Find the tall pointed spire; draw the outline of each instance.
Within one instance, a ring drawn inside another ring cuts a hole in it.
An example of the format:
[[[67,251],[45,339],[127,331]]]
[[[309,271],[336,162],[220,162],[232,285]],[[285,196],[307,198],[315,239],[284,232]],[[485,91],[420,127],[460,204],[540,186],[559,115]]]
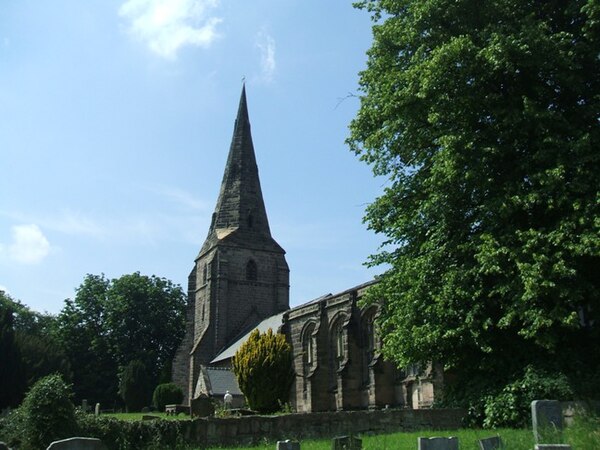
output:
[[[230,148],[219,195],[210,227],[208,241],[212,241],[211,236],[218,239],[235,231],[246,234],[251,234],[255,240],[272,240],[262,194],[252,139],[250,123],[248,114],[245,84],[242,90]],[[207,242],[203,248],[205,249],[212,244]]]

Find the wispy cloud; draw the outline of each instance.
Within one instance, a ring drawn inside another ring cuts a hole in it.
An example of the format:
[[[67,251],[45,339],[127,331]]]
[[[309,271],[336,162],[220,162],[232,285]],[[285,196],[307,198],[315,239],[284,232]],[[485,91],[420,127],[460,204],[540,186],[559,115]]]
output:
[[[256,45],[260,51],[261,78],[268,83],[272,81],[275,73],[276,67],[275,52],[276,48],[275,41],[271,36],[264,31],[258,33],[256,40]]]
[[[177,187],[161,185],[151,186],[146,189],[163,197],[164,197],[187,210],[198,211],[206,211],[208,206],[206,202],[196,197],[189,192],[183,189]]]
[[[41,262],[48,254],[50,250],[50,243],[38,226],[34,224],[12,226],[11,231],[12,239],[10,244],[6,248],[9,259],[16,262],[24,264],[36,264]]]
[[[151,50],[160,56],[169,59],[174,59],[181,47],[188,45],[204,47],[210,46],[218,36],[216,28],[222,19],[210,15],[220,0],[128,0],[119,8],[119,15],[129,21],[128,28],[133,35],[148,45]]]

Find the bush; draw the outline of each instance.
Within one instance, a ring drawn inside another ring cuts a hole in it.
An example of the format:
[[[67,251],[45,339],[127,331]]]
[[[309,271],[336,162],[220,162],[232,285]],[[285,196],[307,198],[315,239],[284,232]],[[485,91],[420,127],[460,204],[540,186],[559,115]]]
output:
[[[149,378],[145,365],[140,360],[134,360],[127,365],[122,372],[119,387],[119,394],[124,401],[128,412],[138,412],[145,406],[149,405],[151,392]]]
[[[128,450],[189,449],[184,440],[183,425],[182,421],[155,420],[151,421],[145,421],[141,420],[131,421],[120,420],[113,417],[99,416],[77,412],[77,419],[82,435],[100,439],[110,449],[124,449]]]
[[[573,391],[566,376],[561,373],[549,373],[528,365],[522,378],[518,379],[507,385],[497,395],[489,395],[484,398],[484,411],[485,417],[483,424],[485,428],[514,427],[526,427],[530,422],[531,401],[538,399],[568,400],[573,398]]]
[[[44,449],[53,441],[70,437],[77,434],[78,429],[75,418],[75,409],[71,400],[72,394],[70,386],[65,383],[60,375],[55,374],[43,378],[36,382],[26,396],[20,409],[22,424],[22,449]]]
[[[270,329],[262,335],[258,330],[253,331],[246,342],[238,349],[232,361],[233,369],[240,388],[243,393],[250,408],[266,413],[277,411],[288,399],[291,385],[295,376],[292,365],[292,353],[290,345],[286,341],[284,335],[275,333]]]
[[[153,404],[157,410],[163,412],[165,409],[165,405],[172,404],[180,404],[183,400],[184,395],[180,387],[173,383],[165,383],[157,386],[154,391],[153,396]]]

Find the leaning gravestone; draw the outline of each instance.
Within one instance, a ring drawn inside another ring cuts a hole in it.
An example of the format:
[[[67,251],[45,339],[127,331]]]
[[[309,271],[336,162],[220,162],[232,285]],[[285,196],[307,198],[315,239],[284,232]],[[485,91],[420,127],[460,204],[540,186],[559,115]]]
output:
[[[46,450],[107,450],[106,446],[103,443],[100,439],[83,437],[74,437],[72,438],[66,439],[52,442]]]
[[[533,431],[536,443],[555,442],[560,439],[563,427],[562,409],[560,403],[555,400],[536,400],[531,403],[532,419],[532,423]]]
[[[362,450],[362,440],[353,436],[340,436],[332,438],[332,450]]]
[[[498,436],[494,436],[496,437],[492,437],[479,440],[479,446],[480,450],[499,450],[503,449],[502,439]]]
[[[430,438],[422,437],[418,437],[418,450],[458,450],[458,437],[434,437]]]
[[[278,441],[277,443],[276,450],[300,450],[300,443],[296,441],[286,440],[284,441]]]
[[[569,445],[565,444],[535,444],[535,450],[570,450],[573,448]]]

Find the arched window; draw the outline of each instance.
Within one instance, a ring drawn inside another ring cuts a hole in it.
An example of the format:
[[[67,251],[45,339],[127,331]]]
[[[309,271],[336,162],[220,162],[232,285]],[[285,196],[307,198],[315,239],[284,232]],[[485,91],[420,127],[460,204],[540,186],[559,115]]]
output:
[[[253,259],[247,262],[246,269],[246,280],[251,281],[256,281],[257,279],[257,266]]]
[[[207,283],[208,275],[208,268],[206,264],[203,265],[202,280],[203,284],[205,284]]]
[[[307,325],[302,335],[303,362],[303,366],[304,376],[307,376],[309,371],[313,365],[314,351],[314,339],[313,335],[315,327],[315,323],[310,323],[312,324]]]
[[[249,212],[247,218],[247,225],[250,230],[253,226],[253,222],[254,222],[253,216],[251,212]]]
[[[343,326],[344,322],[344,318],[339,318],[330,329],[329,346],[329,377],[330,389],[337,389],[337,377],[338,370],[341,368],[344,361],[346,352],[344,340],[344,331]]]

